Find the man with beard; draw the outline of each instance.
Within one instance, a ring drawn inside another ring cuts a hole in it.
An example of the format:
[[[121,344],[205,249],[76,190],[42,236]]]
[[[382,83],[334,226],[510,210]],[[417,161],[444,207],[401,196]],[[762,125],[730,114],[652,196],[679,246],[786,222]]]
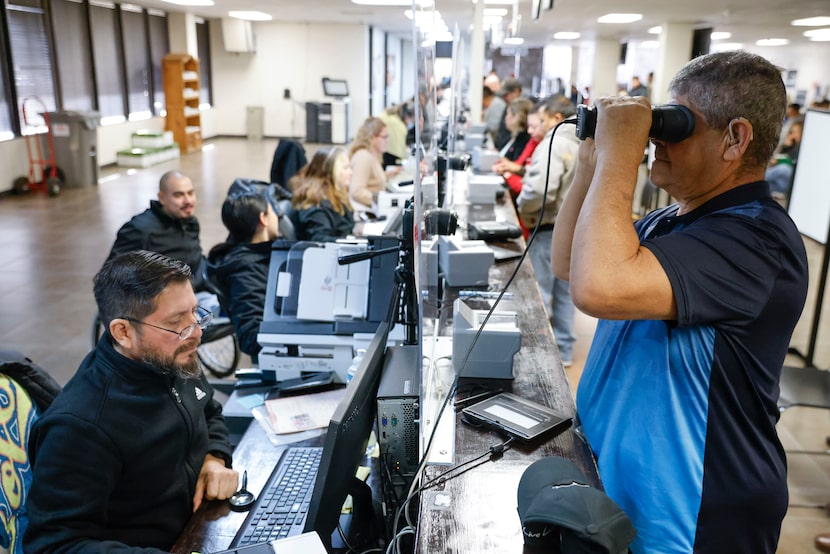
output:
[[[204,289],[203,256],[200,241],[200,225],[195,215],[196,197],[194,186],[190,178],[177,170],[171,170],[162,175],[159,182],[158,200],[151,200],[149,208],[133,217],[120,228],[108,258],[111,259],[120,254],[135,250],[147,250],[160,253],[186,263],[191,267],[194,277],[194,286],[197,291]]]
[[[237,487],[238,473],[231,469],[231,450],[220,404],[213,398],[213,390],[201,372],[195,352],[210,314],[199,307],[190,282],[191,270],[182,262],[148,251],[132,251],[109,260],[94,279],[95,299],[107,332],[49,408],[33,426],[28,446],[34,475],[27,502],[29,521],[23,544],[25,552],[162,552],[170,549],[192,515],[204,500],[227,499]]]

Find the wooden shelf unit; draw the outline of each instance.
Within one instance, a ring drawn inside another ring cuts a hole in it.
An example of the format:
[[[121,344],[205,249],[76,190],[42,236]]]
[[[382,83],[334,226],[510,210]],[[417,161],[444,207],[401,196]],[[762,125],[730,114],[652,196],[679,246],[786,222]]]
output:
[[[201,148],[202,142],[200,103],[200,68],[198,59],[186,54],[169,53],[162,61],[162,75],[166,106],[166,129],[173,132],[174,138],[183,154],[192,152]]]

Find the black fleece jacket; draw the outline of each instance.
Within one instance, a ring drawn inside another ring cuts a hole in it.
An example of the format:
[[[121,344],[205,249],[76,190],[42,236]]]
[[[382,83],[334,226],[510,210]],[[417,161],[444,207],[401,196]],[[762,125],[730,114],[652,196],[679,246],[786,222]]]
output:
[[[151,200],[149,208],[143,212],[134,216],[120,228],[108,258],[109,259],[123,253],[135,250],[145,250],[159,253],[188,264],[194,276],[194,288],[201,291],[203,287],[201,280],[204,260],[200,242],[200,225],[196,217],[181,219],[173,218],[166,214],[158,200]]]
[[[261,348],[256,339],[263,316],[270,260],[271,242],[261,243],[225,243],[212,249],[209,258],[210,264],[208,269],[214,282],[218,285],[230,303],[227,307],[239,341],[241,350],[255,358]]]
[[[113,348],[109,333],[105,333],[95,349],[86,357],[77,372],[33,427],[28,446],[34,476],[27,501],[29,524],[22,541],[25,553],[157,553],[171,548],[191,516],[197,478],[206,454],[212,452],[230,461],[231,451],[221,409],[205,377],[186,380],[174,378],[154,367],[124,357]]]

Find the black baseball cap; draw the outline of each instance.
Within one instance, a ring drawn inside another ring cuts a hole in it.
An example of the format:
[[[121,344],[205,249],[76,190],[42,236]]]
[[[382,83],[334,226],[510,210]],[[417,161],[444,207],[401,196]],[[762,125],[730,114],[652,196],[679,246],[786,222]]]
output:
[[[628,552],[628,547],[636,535],[636,531],[626,513],[603,492],[591,486],[585,474],[571,461],[557,455],[537,460],[526,469],[520,480],[518,488],[518,508],[525,544],[529,546],[540,546],[548,548],[553,552],[573,553],[622,554]]]

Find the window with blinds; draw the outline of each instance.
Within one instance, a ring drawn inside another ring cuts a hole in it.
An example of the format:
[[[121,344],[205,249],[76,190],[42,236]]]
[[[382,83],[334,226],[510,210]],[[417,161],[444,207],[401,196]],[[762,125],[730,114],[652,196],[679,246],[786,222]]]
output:
[[[56,47],[55,52],[62,110],[90,111],[95,109],[94,103],[93,66],[90,48],[88,23],[85,5],[79,0],[51,0],[51,12],[52,28]]]
[[[43,110],[31,111],[27,110],[27,119],[23,118],[23,105],[26,100],[33,97],[41,100],[32,104],[39,107],[41,103],[47,111],[54,111],[57,106],[50,49],[45,26],[44,9],[40,0],[7,0],[7,16],[14,82],[17,95],[17,108],[23,134],[29,134],[45,130],[43,119],[38,112]]]
[[[113,6],[101,2],[89,5],[92,29],[93,59],[97,81],[98,105],[102,124],[118,123],[125,121],[126,105],[125,99],[124,72],[124,66],[122,62],[119,37],[117,31],[116,11]]]
[[[167,18],[165,12],[157,12],[154,10],[148,10],[148,25],[153,81],[153,113],[156,115],[164,115],[165,105],[165,100],[162,79],[161,63],[164,56],[170,51],[169,44],[169,39],[167,27]]]
[[[146,119],[152,116],[150,101],[150,91],[151,69],[149,62],[149,49],[145,19],[142,9],[122,4],[120,8],[123,46],[126,73],[128,110],[130,120]]]

